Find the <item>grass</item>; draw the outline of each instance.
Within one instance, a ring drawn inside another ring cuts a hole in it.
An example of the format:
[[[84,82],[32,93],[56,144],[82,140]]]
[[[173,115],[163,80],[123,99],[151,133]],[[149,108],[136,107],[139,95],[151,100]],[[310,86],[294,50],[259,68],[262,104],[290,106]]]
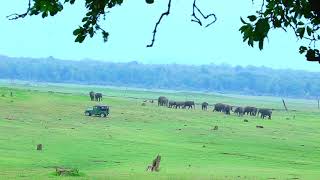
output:
[[[278,110],[274,112],[272,120],[262,120],[256,117],[238,117],[234,115],[229,116],[209,111],[203,113],[198,105],[196,110],[178,110],[160,107],[150,103],[141,107],[142,99],[155,98],[161,95],[165,95],[173,99],[193,99],[198,102],[207,101],[212,104],[219,102],[243,105],[254,105],[259,107],[282,108],[281,99],[273,97],[252,97],[180,92],[129,90],[88,86],[47,84],[43,85],[10,84],[2,83],[0,89],[0,179],[62,179],[54,175],[55,167],[75,168],[79,170],[80,175],[76,177],[61,177],[64,179],[213,179],[319,179],[320,175],[319,112],[314,101],[308,100],[286,99],[289,109],[298,110],[287,112]],[[111,106],[111,115],[105,119],[97,117],[87,117],[83,115],[84,108],[97,104],[90,101],[86,94],[92,89],[102,92],[107,95],[102,102]],[[144,172],[146,168],[159,153],[162,157],[159,173]],[[43,143],[43,151],[37,151],[35,145]],[[263,129],[256,128],[257,125],[263,125]],[[213,131],[214,126],[218,126],[219,130]],[[14,96],[10,98],[10,90]]]

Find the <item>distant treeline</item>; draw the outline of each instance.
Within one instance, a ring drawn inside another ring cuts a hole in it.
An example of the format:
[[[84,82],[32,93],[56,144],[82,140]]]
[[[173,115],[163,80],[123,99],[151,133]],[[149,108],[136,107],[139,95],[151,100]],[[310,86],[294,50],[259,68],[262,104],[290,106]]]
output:
[[[0,79],[14,79],[32,81],[63,83],[75,83],[104,85],[121,86],[143,88],[156,88],[161,89],[184,90],[229,93],[235,93],[255,95],[268,95],[288,97],[304,97],[311,98],[320,96],[320,73],[294,70],[277,70],[265,67],[258,67],[250,66],[244,67],[238,66],[234,67],[229,65],[216,65],[212,64],[195,66],[196,65],[183,65],[173,64],[165,65],[143,64],[135,62],[123,63],[116,63],[95,61],[91,60],[75,61],[70,61],[58,60],[51,57],[44,59],[20,58],[11,58],[4,56],[0,56]]]

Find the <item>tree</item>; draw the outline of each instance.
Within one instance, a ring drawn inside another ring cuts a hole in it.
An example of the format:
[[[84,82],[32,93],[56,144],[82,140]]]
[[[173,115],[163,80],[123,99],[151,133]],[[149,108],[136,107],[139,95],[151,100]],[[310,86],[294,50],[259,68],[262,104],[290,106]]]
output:
[[[317,43],[320,39],[319,31],[320,27],[320,0],[259,0],[261,3],[261,9],[257,10],[255,14],[247,16],[248,20],[240,19],[243,24],[239,30],[243,35],[243,41],[248,43],[249,46],[253,47],[256,42],[260,50],[262,50],[266,39],[271,29],[282,29],[287,32],[288,30],[292,29],[299,40],[304,39],[310,41],[306,48],[305,44],[299,48],[299,52],[306,55],[307,61],[318,61],[320,64],[320,54],[317,48]],[[101,32],[104,41],[108,41],[109,33],[100,26],[100,20],[106,18],[106,14],[110,12],[114,7],[119,6],[123,3],[123,0],[85,0],[85,5],[87,12],[85,16],[82,20],[83,24],[73,31],[74,36],[76,36],[75,41],[76,42],[82,43],[88,36],[92,38],[97,32]],[[29,0],[27,11],[22,14],[15,13],[8,16],[9,20],[14,20],[28,16],[36,15],[40,15],[44,18],[55,15],[63,10],[64,5],[69,4],[73,5],[76,0]],[[207,15],[203,14],[201,10],[197,5],[196,0],[194,0],[192,6],[192,17],[191,21],[196,23],[202,26],[209,27],[217,21],[217,16],[213,13]],[[152,47],[154,44],[157,31],[160,24],[164,17],[170,15],[171,4],[172,0],[168,0],[168,7],[166,11],[162,13],[155,25],[151,42],[147,47]],[[201,19],[206,19],[213,16],[213,21],[206,25],[202,23]],[[146,3],[153,4],[155,0],[146,0]],[[196,16],[200,13],[201,17]],[[253,0],[252,0],[252,3],[257,3]]]

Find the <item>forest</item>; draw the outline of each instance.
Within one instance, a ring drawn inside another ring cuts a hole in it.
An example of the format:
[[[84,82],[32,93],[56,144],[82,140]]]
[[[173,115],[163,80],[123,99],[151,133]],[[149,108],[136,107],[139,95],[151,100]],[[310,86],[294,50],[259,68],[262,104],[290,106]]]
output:
[[[135,61],[124,63],[118,63],[102,61],[86,60],[77,61],[56,59],[52,57],[35,59],[36,58],[15,58],[4,56],[0,56],[0,79],[21,80],[39,82],[68,83],[118,86],[152,89],[185,90],[207,92],[230,93],[253,95],[266,95],[288,97],[314,98],[320,96],[320,73],[299,70],[281,69],[274,69],[266,67],[244,66],[233,66],[226,64],[188,65],[174,64],[145,64]]]

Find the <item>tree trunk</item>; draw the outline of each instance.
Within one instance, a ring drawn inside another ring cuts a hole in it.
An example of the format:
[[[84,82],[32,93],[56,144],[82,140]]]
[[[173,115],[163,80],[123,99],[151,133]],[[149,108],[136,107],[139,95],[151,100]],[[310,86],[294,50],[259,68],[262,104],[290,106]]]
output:
[[[282,101],[286,111],[288,111],[286,104],[283,98]]]
[[[37,146],[37,150],[41,151],[42,149],[42,144],[38,144]]]
[[[157,171],[158,173],[161,159],[161,157],[159,154],[153,161],[153,163],[147,167],[146,171],[151,171],[152,172]]]

